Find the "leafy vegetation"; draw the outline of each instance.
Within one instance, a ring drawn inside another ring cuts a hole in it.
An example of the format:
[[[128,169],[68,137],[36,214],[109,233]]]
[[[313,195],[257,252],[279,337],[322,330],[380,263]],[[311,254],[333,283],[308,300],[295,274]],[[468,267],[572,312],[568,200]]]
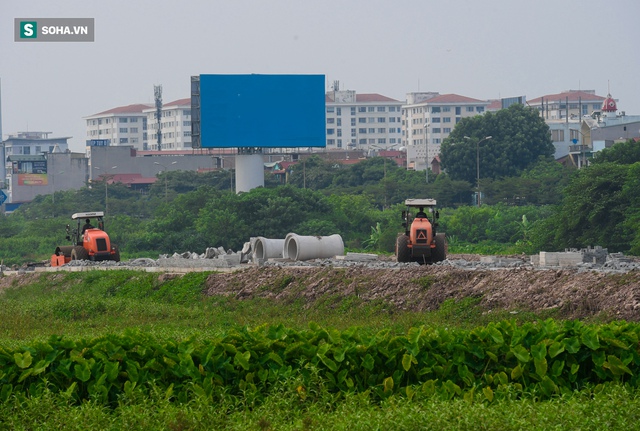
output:
[[[94,271],[85,273],[43,274],[4,290],[0,298],[0,428],[149,429],[197,429],[203,426],[230,429],[345,429],[372,429],[394,416],[390,429],[422,428],[425,423],[436,429],[480,428],[514,428],[547,427],[606,429],[629,426],[637,420],[640,353],[636,350],[640,325],[621,322],[593,325],[572,321],[560,322],[532,317],[528,320],[497,320],[482,324],[473,300],[443,303],[439,311],[420,315],[400,312],[385,313],[375,304],[354,307],[353,300],[311,310],[298,303],[279,307],[267,301],[201,296],[208,274],[200,273],[174,278],[133,271]],[[268,288],[277,289],[289,281],[284,276]],[[428,289],[432,281],[427,277],[416,281]],[[309,315],[324,323],[320,325],[310,322]]]

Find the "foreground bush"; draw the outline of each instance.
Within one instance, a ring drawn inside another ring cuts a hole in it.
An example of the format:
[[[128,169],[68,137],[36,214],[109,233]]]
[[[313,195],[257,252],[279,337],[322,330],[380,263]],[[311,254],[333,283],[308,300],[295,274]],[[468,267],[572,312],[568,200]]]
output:
[[[355,328],[342,331],[327,329],[311,324],[309,330],[297,331],[280,325],[233,331],[221,339],[202,341],[193,339],[160,341],[139,332],[76,340],[57,336],[19,349],[0,349],[0,402],[6,402],[13,397],[37,397],[48,391],[78,402],[89,399],[107,405],[113,405],[124,396],[130,398],[160,393],[164,399],[185,403],[195,399],[214,401],[235,397],[255,403],[265,398],[284,382],[294,382],[299,398],[304,399],[321,391],[338,394],[369,393],[380,401],[397,393],[410,399],[416,396],[436,396],[444,399],[463,398],[491,401],[515,394],[547,398],[588,387],[598,391],[604,382],[620,382],[637,389],[640,375],[640,356],[636,348],[640,325],[628,323],[614,323],[598,326],[589,326],[576,321],[563,323],[549,320],[541,323],[517,326],[515,322],[506,321],[470,330],[418,327],[411,328],[406,335],[395,335],[388,331],[371,334]]]

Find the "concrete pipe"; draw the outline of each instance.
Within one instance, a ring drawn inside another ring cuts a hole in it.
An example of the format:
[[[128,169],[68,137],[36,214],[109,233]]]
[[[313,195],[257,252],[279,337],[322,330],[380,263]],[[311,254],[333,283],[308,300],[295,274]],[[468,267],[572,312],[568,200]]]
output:
[[[322,258],[330,258],[339,255],[344,255],[344,244],[340,235],[336,234],[328,236],[301,236],[294,233],[289,233],[285,239],[283,257],[296,261],[301,261]]]
[[[257,259],[282,258],[285,239],[270,239],[262,237],[257,237],[254,245],[253,254],[254,258]]]

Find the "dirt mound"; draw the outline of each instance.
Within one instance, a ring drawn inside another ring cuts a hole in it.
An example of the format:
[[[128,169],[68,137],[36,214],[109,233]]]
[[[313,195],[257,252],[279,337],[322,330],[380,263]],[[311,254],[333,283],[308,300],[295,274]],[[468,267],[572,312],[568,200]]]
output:
[[[490,270],[465,270],[443,266],[425,266],[397,269],[311,267],[307,268],[275,267],[252,268],[231,274],[211,274],[206,283],[206,294],[233,296],[239,299],[268,298],[278,301],[288,302],[303,300],[308,308],[313,306],[314,302],[329,297],[342,298],[354,295],[364,301],[382,300],[402,310],[419,311],[436,311],[446,299],[477,298],[479,306],[486,310],[537,311],[556,309],[560,318],[577,319],[599,316],[607,320],[640,320],[640,272],[635,271],[622,274],[609,274],[597,272],[578,272],[574,270],[536,270],[529,268]]]

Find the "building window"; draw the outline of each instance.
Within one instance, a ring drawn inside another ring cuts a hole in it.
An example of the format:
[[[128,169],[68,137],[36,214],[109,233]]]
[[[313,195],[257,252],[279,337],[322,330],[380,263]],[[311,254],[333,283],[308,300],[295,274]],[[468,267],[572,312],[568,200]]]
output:
[[[183,136],[186,137],[190,137],[191,135],[191,131],[185,131],[184,133],[183,131]]]
[[[123,144],[128,143],[128,138],[120,138],[119,142],[121,143],[119,144]]]
[[[138,143],[139,142],[138,138],[131,138],[130,140],[132,144]]]
[[[366,123],[366,118],[362,117],[358,119],[358,123]]]
[[[367,139],[366,138],[362,138],[359,140],[359,144],[361,145],[365,145],[367,143]]]
[[[440,113],[441,111],[441,107],[435,106],[431,108],[431,112],[434,113]]]
[[[441,129],[439,128],[433,128],[432,131],[432,133],[439,133],[437,134],[441,133]]]
[[[395,144],[396,142],[396,138],[390,138],[390,144]]]
[[[129,122],[134,123],[134,122],[138,122],[138,118],[134,117],[131,117],[129,120]]]
[[[367,107],[367,112],[375,112],[375,107],[371,106],[369,107]]]
[[[386,112],[385,107],[383,106],[379,107],[377,107],[377,112]]]
[[[342,123],[341,118],[338,118],[337,121],[337,126],[342,126]]]
[[[459,107],[455,107],[455,112],[456,116],[461,115],[461,107],[457,106]]]
[[[341,107],[337,107],[336,110],[336,115],[340,116],[341,114]]]
[[[333,139],[328,139],[327,141],[327,145],[335,145],[335,140]]]
[[[456,124],[460,122],[461,121],[461,117],[456,117]]]
[[[335,133],[335,129],[331,128],[330,128],[328,129],[327,130],[327,135],[333,135]]]
[[[378,128],[378,133],[386,133],[386,129],[384,128]]]
[[[128,128],[119,128],[119,133],[128,133]]]
[[[373,117],[368,117],[368,123],[373,123],[375,122],[375,118]]]
[[[392,106],[389,107],[389,112],[394,112],[396,111],[396,107]]]
[[[353,128],[351,130],[351,137],[356,137],[356,130],[357,129]]]
[[[133,127],[129,129],[130,131],[130,133],[138,133],[138,129],[137,127]]]
[[[183,110],[183,115],[186,116],[191,116],[191,110],[189,109],[185,109],[187,110]]]
[[[431,141],[435,144],[439,144],[441,143],[441,139],[439,138],[435,138]]]
[[[442,112],[450,112],[451,110],[451,108],[447,106],[443,107],[442,108]]]
[[[362,113],[366,112],[366,107],[362,106],[360,107],[358,107],[358,112],[364,112]]]
[[[333,124],[335,123],[335,119],[333,118],[327,118],[327,123],[329,124]]]
[[[474,111],[474,107],[470,106],[467,106],[466,108],[466,112],[472,112]]]
[[[442,120],[438,117],[433,118],[431,119],[432,123],[440,123],[441,121]]]
[[[371,144],[375,144],[376,140],[371,138],[369,140],[368,138],[368,143]]]
[[[450,123],[451,121],[451,117],[444,117],[442,120],[443,123]]]
[[[342,148],[342,139],[338,139],[337,142],[337,146],[338,148]]]
[[[476,108],[476,112],[481,113],[483,113],[485,109],[483,106],[477,106]]]
[[[358,131],[358,133],[367,133],[367,129],[365,128],[359,128]]]
[[[377,122],[380,123],[384,123],[386,122],[386,118],[384,117],[378,117]]]
[[[120,117],[118,121],[121,123],[126,123],[128,122],[128,118],[124,117]]]
[[[356,107],[351,107],[350,109],[352,117],[353,116],[357,115],[356,114]]]
[[[356,118],[351,118],[350,122],[351,124],[351,126],[356,126]]]
[[[555,142],[563,142],[564,140],[564,130],[553,130],[551,131],[552,137],[552,141]]]
[[[368,133],[375,133],[375,128],[369,128],[368,131]]]
[[[451,128],[443,128],[443,132],[446,133],[451,133]]]
[[[389,119],[389,123],[390,121],[391,123],[396,122],[396,117],[390,117]]]
[[[338,137],[342,137],[342,129],[337,129],[337,135]]]
[[[378,144],[386,144],[386,138],[379,138],[378,140]]]
[[[329,106],[326,108],[326,112],[329,113],[334,113],[335,111],[335,107]]]

